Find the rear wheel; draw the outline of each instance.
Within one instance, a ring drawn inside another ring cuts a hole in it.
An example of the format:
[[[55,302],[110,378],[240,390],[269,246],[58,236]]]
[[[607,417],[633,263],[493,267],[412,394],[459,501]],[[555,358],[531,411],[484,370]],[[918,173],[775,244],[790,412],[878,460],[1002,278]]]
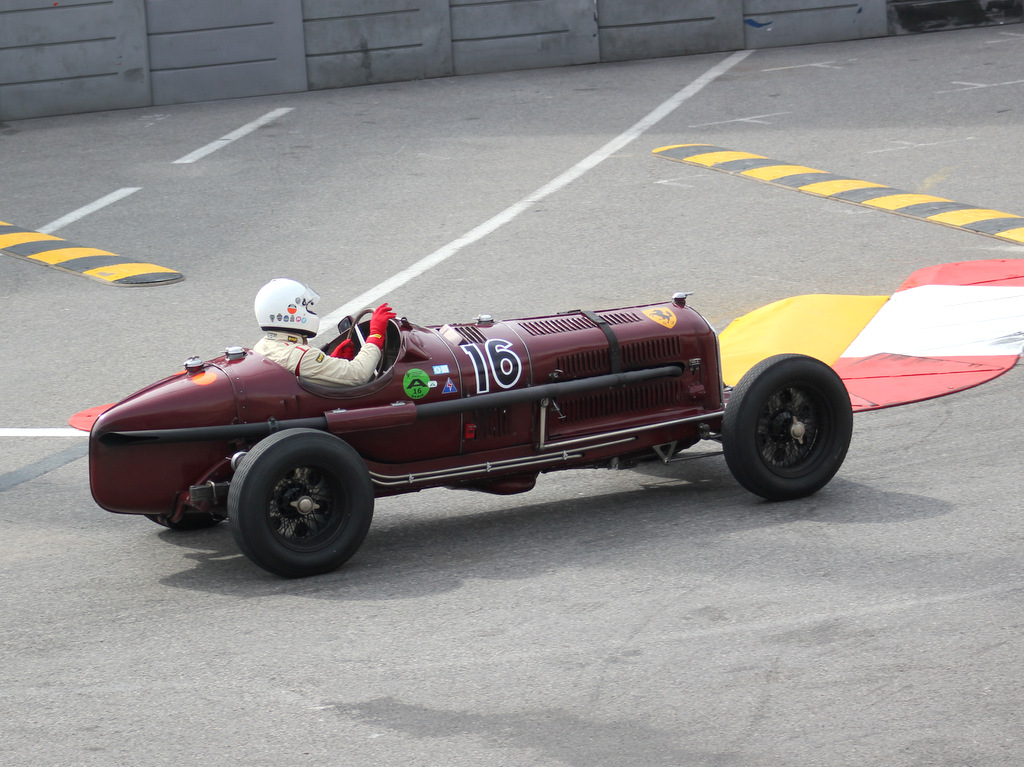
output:
[[[819,360],[802,355],[790,354],[773,356],[759,363],[746,373],[730,396],[723,419],[722,438],[725,459],[733,476],[747,490],[768,500],[788,500],[813,494],[829,482],[843,463],[852,435],[852,411],[846,386],[832,368]]]
[[[289,429],[274,434],[259,442],[242,460],[232,480],[228,498],[228,512],[233,535],[243,553],[262,568],[285,577],[304,577],[334,570],[355,554],[367,534],[372,519],[374,498],[372,484],[364,462],[352,447],[331,434],[309,429]]]

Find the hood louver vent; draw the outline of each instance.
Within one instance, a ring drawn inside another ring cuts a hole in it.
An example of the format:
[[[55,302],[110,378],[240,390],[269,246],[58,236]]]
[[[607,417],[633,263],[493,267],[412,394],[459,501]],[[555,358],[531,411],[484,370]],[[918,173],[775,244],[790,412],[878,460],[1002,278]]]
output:
[[[512,422],[510,411],[506,408],[490,408],[483,410],[473,411],[473,418],[477,427],[476,436],[477,442],[488,439],[500,439],[508,436],[513,433]]]
[[[675,406],[684,401],[684,383],[680,380],[661,380],[663,381],[646,382],[640,386],[569,397],[559,398],[559,406],[564,419],[561,423],[571,424],[591,421],[612,416],[624,415],[635,412]]]
[[[455,325],[451,328],[457,332],[468,342],[481,344],[486,343],[486,338],[475,325]]]
[[[596,327],[589,319],[582,315],[575,314],[556,317],[524,321],[520,324],[527,332],[534,336],[539,336],[584,330],[589,330]],[[640,315],[630,312],[615,312],[607,314],[598,314],[610,325],[616,325],[640,321],[644,318]]]
[[[626,343],[620,347],[622,364],[625,370],[644,368],[662,363],[674,363],[679,361],[682,355],[679,336],[666,336],[662,338]],[[608,348],[603,348],[559,356],[557,366],[568,378],[575,378],[606,374],[610,368]]]
[[[643,321],[644,317],[632,312],[614,312],[612,313],[601,313],[597,315],[605,320],[610,325],[616,325]]]
[[[522,327],[533,336],[540,336],[591,329],[595,326],[583,316],[567,316],[547,319],[527,321],[522,323]]]

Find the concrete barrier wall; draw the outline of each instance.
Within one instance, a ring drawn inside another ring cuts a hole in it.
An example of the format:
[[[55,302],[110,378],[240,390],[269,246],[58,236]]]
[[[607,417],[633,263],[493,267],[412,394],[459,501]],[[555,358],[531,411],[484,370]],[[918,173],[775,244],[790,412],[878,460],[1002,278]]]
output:
[[[447,76],[453,74],[449,0],[303,0],[302,11],[304,28],[307,81],[310,90]]]
[[[599,51],[594,0],[532,0],[526,3],[492,2],[477,0],[450,0],[450,5],[454,70],[456,75],[591,63],[598,61]]]
[[[743,0],[597,0],[600,47],[600,60],[606,62],[744,49],[743,17]]]
[[[50,0],[0,0],[0,121],[52,115],[143,106],[151,104],[145,13],[141,0],[110,0],[102,4],[87,0],[65,0],[57,4]]]
[[[249,0],[213,3],[209,0],[145,0],[152,103],[157,105],[300,91],[307,90],[301,0]]]
[[[0,0],[0,121],[64,114],[331,88],[434,77],[835,41],[960,27],[1021,22],[1023,0],[733,0],[230,0]]]

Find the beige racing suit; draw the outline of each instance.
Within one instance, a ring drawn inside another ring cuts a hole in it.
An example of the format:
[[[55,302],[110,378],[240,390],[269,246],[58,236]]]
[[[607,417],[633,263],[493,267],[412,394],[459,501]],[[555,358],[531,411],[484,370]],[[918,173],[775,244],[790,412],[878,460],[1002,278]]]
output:
[[[358,386],[370,380],[383,352],[373,343],[365,343],[353,360],[348,360],[332,357],[319,349],[306,345],[303,338],[288,333],[270,332],[253,347],[253,350],[294,373],[304,381],[317,384],[349,386]]]

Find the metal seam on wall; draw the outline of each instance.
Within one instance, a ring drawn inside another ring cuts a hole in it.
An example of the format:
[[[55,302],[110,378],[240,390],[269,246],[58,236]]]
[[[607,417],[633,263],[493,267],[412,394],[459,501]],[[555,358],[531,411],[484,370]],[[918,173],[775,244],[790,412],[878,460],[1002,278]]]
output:
[[[944,198],[902,190],[871,182],[854,179],[789,163],[771,160],[764,156],[730,150],[707,144],[682,144],[656,148],[653,153],[666,159],[741,176],[809,194],[894,213],[915,219],[1017,243],[1024,244],[1024,217],[977,206],[959,203]]]
[[[149,263],[137,262],[110,252],[80,245],[51,235],[20,228],[0,220],[0,251],[25,260],[98,280],[110,284],[125,286],[144,286],[169,284],[182,280],[184,275],[175,270]]]

